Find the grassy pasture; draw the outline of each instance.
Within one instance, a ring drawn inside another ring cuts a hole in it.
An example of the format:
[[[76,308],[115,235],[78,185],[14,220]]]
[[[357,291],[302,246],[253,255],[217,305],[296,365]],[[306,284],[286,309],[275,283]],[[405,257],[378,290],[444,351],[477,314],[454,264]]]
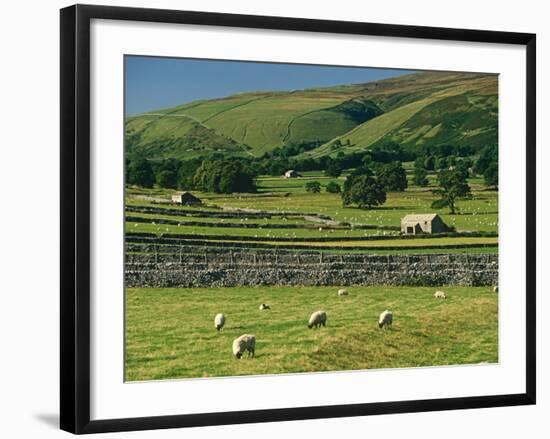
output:
[[[131,381],[183,378],[305,372],[468,364],[498,361],[498,299],[489,287],[444,287],[449,297],[446,301],[433,299],[434,288],[419,287],[347,287],[351,294],[346,297],[337,297],[338,286],[330,287],[285,287],[178,289],[126,289],[126,380]],[[231,345],[233,339],[244,333],[256,334],[257,339],[256,358],[237,360],[232,356]],[[327,327],[309,331],[306,325],[310,314],[319,309],[325,310],[328,315]],[[380,330],[377,326],[378,314],[386,308],[394,311],[393,330]],[[213,320],[218,311],[227,315],[226,329],[218,333],[214,328]],[[258,305],[265,302],[272,306],[272,311],[258,311]]]
[[[230,236],[236,239],[240,237],[252,237],[261,239],[276,238],[310,238],[313,242],[317,238],[329,238],[337,242],[339,238],[361,237],[373,235],[388,235],[398,233],[396,232],[373,230],[328,230],[321,227],[321,230],[300,228],[292,229],[262,228],[247,228],[225,227],[219,222],[217,227],[185,226],[181,226],[162,224],[136,223],[126,222],[126,232],[141,232],[163,234],[185,234],[208,235],[213,237],[214,240],[216,236]]]
[[[282,191],[291,192],[291,196],[285,197],[238,198],[218,195],[206,198],[221,206],[243,207],[277,211],[295,211],[314,210],[322,214],[328,215],[339,221],[344,221],[353,224],[371,224],[399,226],[401,218],[407,214],[414,213],[438,213],[446,224],[453,226],[459,231],[498,231],[498,192],[487,191],[481,186],[472,184],[473,199],[469,200],[461,200],[457,203],[461,213],[457,215],[450,215],[447,209],[432,209],[431,204],[435,197],[431,191],[433,187],[421,188],[413,186],[404,192],[389,192],[385,205],[369,210],[356,208],[352,206],[342,207],[341,195],[325,193],[323,188],[331,181],[335,181],[342,185],[346,177],[341,177],[337,179],[313,175],[302,178],[296,179],[272,178],[261,178],[257,181],[261,191],[265,185],[270,192]],[[323,191],[319,194],[306,193],[304,188],[306,181],[315,180],[320,181]]]
[[[158,224],[133,222],[126,222],[126,232],[142,232],[164,234],[208,235],[210,241],[238,242],[240,237],[257,238],[254,242],[261,242],[273,245],[284,245],[289,243],[270,241],[270,238],[293,238],[308,239],[308,243],[300,242],[313,248],[322,247],[364,247],[367,252],[390,247],[400,247],[407,252],[437,251],[437,249],[426,249],[427,246],[448,246],[469,244],[473,253],[496,252],[496,248],[481,247],[486,244],[497,244],[498,237],[434,237],[418,239],[391,239],[398,232],[389,230],[359,229],[354,227],[369,225],[398,227],[403,216],[410,213],[439,213],[445,222],[460,232],[498,232],[498,192],[486,190],[479,179],[471,179],[472,199],[459,201],[460,214],[450,216],[447,209],[439,210],[431,208],[433,184],[425,188],[411,186],[404,192],[389,192],[386,203],[382,206],[369,210],[349,206],[343,208],[340,194],[328,194],[324,189],[328,183],[333,181],[343,185],[346,173],[337,178],[324,176],[321,172],[306,172],[302,178],[286,179],[282,177],[259,177],[257,181],[259,196],[235,194],[226,195],[222,194],[196,193],[206,203],[201,207],[190,208],[171,205],[165,207],[174,210],[192,210],[200,213],[201,217],[169,215],[129,212],[128,215],[151,219],[162,218],[180,221],[181,225]],[[301,214],[314,212],[330,216],[335,220],[350,224],[351,229],[333,229],[294,217],[248,218],[245,212],[240,218],[221,219],[207,216],[212,212],[221,212],[225,208],[246,208],[278,213],[286,212]],[[130,188],[126,202],[130,205],[147,205],[159,208],[164,207],[142,198],[148,195],[160,199],[168,199],[173,191],[157,189],[147,190]],[[305,193],[305,184],[309,181],[320,181],[322,188],[321,194]],[[290,224],[300,225],[309,224],[310,228],[270,228],[270,224]],[[228,227],[227,223],[256,224],[255,228]],[[358,240],[369,236],[387,236],[387,239],[374,241]],[[202,222],[217,225],[215,227],[193,224],[189,222]],[[321,241],[320,237],[331,241]]]

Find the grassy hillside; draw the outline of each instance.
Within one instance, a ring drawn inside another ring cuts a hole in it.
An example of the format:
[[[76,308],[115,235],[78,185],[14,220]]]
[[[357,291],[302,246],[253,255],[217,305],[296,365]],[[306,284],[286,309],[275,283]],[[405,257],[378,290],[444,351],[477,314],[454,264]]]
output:
[[[218,99],[198,101],[171,108],[129,117],[126,121],[126,142],[128,152],[143,151],[150,158],[189,158],[223,152],[232,155],[247,155],[259,156],[276,148],[291,145],[303,146],[305,150],[301,155],[317,157],[342,151],[349,152],[367,149],[379,142],[394,141],[412,149],[425,144],[466,144],[479,148],[489,143],[497,143],[498,88],[497,75],[431,72],[413,74],[369,83],[282,92],[267,92],[245,93]],[[332,145],[337,138],[344,146],[336,148]]]
[[[468,145],[481,148],[489,143],[496,143],[498,136],[498,103],[496,85],[496,77],[491,76],[462,81],[458,83],[454,82],[443,88],[438,87],[437,91],[411,102],[402,97],[397,101],[389,99],[385,102],[388,109],[385,113],[362,124],[337,138],[344,146],[337,148],[333,147],[335,139],[306,154],[316,157],[341,151],[348,153],[368,149],[379,143],[393,141],[414,150],[418,146],[426,144],[437,144]]]

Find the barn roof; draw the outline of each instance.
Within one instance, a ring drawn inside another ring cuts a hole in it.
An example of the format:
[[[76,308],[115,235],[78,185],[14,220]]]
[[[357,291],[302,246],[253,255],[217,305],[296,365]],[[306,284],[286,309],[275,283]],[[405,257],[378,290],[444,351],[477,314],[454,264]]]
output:
[[[186,191],[183,192],[176,192],[174,195],[174,196],[190,198],[191,197],[198,200],[200,199],[191,193]]]
[[[433,213],[431,214],[413,214],[407,215],[401,219],[404,222],[420,222],[431,221],[438,217],[438,214]]]

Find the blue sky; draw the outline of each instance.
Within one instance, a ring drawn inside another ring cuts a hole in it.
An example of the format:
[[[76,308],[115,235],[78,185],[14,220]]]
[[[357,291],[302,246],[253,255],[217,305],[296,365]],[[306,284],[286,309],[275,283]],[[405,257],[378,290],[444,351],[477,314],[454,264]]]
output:
[[[200,99],[216,98],[249,91],[288,90],[356,83],[362,83],[401,75],[414,72],[407,70],[348,67],[335,67],[308,65],[264,63],[253,62],[225,61],[130,56],[125,57],[126,114],[130,115],[173,106]]]

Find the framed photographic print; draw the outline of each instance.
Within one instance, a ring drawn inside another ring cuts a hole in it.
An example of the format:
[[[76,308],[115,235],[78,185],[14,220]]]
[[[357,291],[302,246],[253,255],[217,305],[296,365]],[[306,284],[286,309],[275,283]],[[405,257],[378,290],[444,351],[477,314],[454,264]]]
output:
[[[163,10],[76,5],[61,10],[61,429],[84,433],[535,404],[535,38],[532,34]]]

